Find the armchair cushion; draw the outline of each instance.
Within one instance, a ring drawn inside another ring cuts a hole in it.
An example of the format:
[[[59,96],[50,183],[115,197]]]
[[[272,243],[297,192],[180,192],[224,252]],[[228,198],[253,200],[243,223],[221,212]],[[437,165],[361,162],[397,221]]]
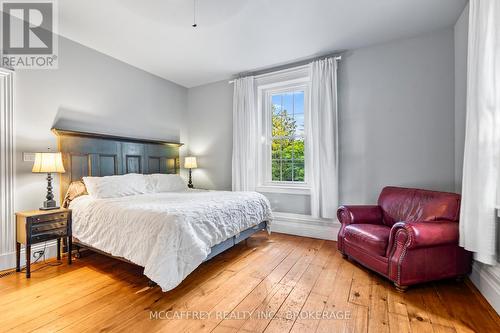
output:
[[[381,208],[377,205],[350,205],[348,206],[340,206],[337,212],[337,216],[340,223],[344,225],[357,224],[382,224],[382,212]]]
[[[445,245],[458,245],[459,235],[459,225],[457,222],[441,221],[425,222],[420,221],[416,222],[399,222],[394,225],[391,230],[390,243],[392,245],[398,231],[403,229],[409,240],[407,247],[408,249],[412,249]]]
[[[395,187],[385,187],[382,191],[378,200],[378,204],[383,212],[383,220],[386,225],[391,226],[397,222],[404,221],[408,222],[445,220],[450,221],[458,221],[459,215],[460,199],[460,195],[453,193]]]
[[[345,227],[345,241],[370,253],[373,253],[381,256],[385,256],[387,246],[391,229],[391,228],[381,224],[352,224]]]

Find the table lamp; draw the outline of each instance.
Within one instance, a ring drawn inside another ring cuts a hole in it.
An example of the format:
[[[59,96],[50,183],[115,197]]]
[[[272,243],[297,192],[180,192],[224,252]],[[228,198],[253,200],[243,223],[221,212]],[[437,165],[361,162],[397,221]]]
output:
[[[194,187],[192,181],[192,170],[193,168],[197,168],[197,162],[196,157],[185,157],[184,166],[185,168],[189,169],[189,177],[188,186],[189,188],[193,188]]]
[[[56,206],[56,201],[54,200],[54,196],[52,192],[52,179],[51,173],[64,173],[65,171],[62,160],[62,156],[61,153],[45,152],[35,153],[35,161],[32,170],[33,173],[47,173],[47,183],[48,181],[47,190],[46,201],[43,202],[43,207],[40,208],[40,210],[48,210],[57,209],[60,208]]]

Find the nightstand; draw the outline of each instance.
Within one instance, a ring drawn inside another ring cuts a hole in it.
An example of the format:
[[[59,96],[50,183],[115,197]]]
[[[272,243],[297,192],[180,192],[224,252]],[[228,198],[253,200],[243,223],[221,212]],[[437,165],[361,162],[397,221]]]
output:
[[[39,210],[16,213],[17,228],[16,259],[16,271],[20,272],[20,256],[21,244],[25,244],[26,254],[26,277],[30,279],[31,249],[31,245],[56,239],[57,241],[57,260],[61,260],[61,239],[67,237],[68,264],[71,264],[72,236],[71,210],[62,208],[51,210]]]

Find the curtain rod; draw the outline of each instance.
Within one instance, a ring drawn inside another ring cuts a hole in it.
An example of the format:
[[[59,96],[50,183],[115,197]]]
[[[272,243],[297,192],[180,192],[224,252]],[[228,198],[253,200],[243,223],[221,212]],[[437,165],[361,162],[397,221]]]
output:
[[[341,53],[338,52],[329,56],[325,56],[317,57],[297,62],[281,66],[279,66],[259,71],[243,73],[237,77],[240,78],[247,76],[253,75],[257,78],[272,73],[278,73],[289,70],[293,68],[303,67],[307,65],[311,62],[316,60],[332,58],[338,61],[342,59]],[[227,82],[231,84],[235,82],[235,78]]]

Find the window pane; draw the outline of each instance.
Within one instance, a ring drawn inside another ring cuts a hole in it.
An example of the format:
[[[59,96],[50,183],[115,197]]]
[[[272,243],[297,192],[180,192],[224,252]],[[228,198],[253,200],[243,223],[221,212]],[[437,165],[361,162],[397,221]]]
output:
[[[273,116],[272,122],[273,120],[272,136],[275,137],[284,138],[291,137],[295,136],[296,130],[297,128],[295,120],[290,116],[284,112],[279,116]]]
[[[271,149],[272,157],[273,160],[277,160],[282,159],[282,147],[284,143],[284,140],[278,139],[273,139],[272,141],[272,145]]]
[[[304,112],[304,93],[303,91],[299,91],[294,93],[294,114],[303,114]]]
[[[294,118],[295,124],[295,136],[302,137],[306,136],[305,135],[304,116],[304,114],[295,114]]]
[[[281,160],[272,160],[272,181],[281,181]]]
[[[288,139],[282,140],[280,141],[281,147],[281,154],[282,152],[281,158],[284,159],[297,159],[304,160],[304,140],[300,138],[298,139]]]
[[[297,139],[292,141],[291,141],[289,145],[290,145],[291,155],[292,155],[294,160],[297,160],[304,161],[304,147],[305,149],[304,143],[304,139]]]
[[[281,113],[282,107],[282,96],[280,95],[273,95],[272,98],[272,102],[271,100],[272,105],[273,115],[276,114],[276,115]]]
[[[283,119],[281,116],[281,114],[275,115],[273,113],[272,120],[272,136],[275,137],[280,137],[285,136],[283,135],[287,133],[284,130],[284,124]]]
[[[304,136],[304,91],[294,92],[294,118],[296,125],[295,135],[300,136]]]
[[[293,140],[283,140],[282,145],[282,159],[286,159],[290,160],[293,158],[293,154],[292,149],[293,151]]]
[[[304,107],[304,91],[298,90],[271,95],[272,115],[272,136],[271,140],[272,176],[272,181],[299,182],[304,182],[305,176],[305,171],[304,162],[305,158],[304,147]]]
[[[297,126],[295,120],[293,116],[293,93],[288,93],[284,94],[272,95],[272,120],[273,124],[272,129],[272,136],[281,138],[286,137],[292,137],[296,135]],[[285,105],[281,108],[280,104],[275,104],[282,100]]]
[[[293,173],[294,181],[298,181],[303,182],[305,181],[305,170],[304,163],[303,161],[299,162],[300,161],[294,161],[293,169]]]
[[[282,163],[282,181],[293,181],[293,164],[292,160],[283,160]]]
[[[293,105],[293,93],[284,93],[283,96],[283,111],[287,113],[290,117],[293,117],[294,108]]]

